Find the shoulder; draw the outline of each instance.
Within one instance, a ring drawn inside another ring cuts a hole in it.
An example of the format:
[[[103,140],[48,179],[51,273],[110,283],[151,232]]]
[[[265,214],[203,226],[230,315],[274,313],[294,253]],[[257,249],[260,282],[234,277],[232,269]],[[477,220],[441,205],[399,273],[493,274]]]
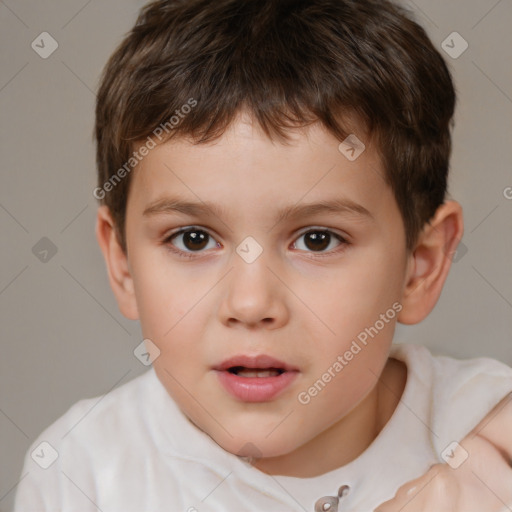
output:
[[[72,405],[65,413],[40,433],[27,450],[19,483],[16,492],[16,511],[28,512],[32,510],[59,510],[67,496],[64,487],[74,488],[71,482],[80,481],[82,490],[92,497],[96,486],[91,475],[99,476],[104,472],[112,471],[111,461],[117,465],[122,458],[118,456],[129,446],[130,440],[137,439],[137,445],[141,446],[144,441],[151,442],[152,437],[144,434],[144,429],[150,428],[147,419],[151,409],[158,408],[158,404],[151,404],[154,397],[158,400],[162,391],[159,387],[157,378],[152,369],[143,374],[101,395],[81,400]],[[90,503],[83,502],[84,510],[89,510]]]
[[[460,359],[444,355],[435,354],[423,345],[407,344],[397,344],[392,346],[391,356],[406,363],[409,371],[435,391],[442,391],[442,395],[446,397],[448,393],[455,395],[460,388],[482,390],[484,395],[488,395],[488,389],[491,384],[500,386],[496,394],[500,394],[502,389],[506,392],[512,384],[512,367],[500,361],[487,357]]]
[[[428,394],[430,412],[429,419],[434,445],[439,453],[452,442],[461,440],[506,396],[512,392],[512,368],[503,362],[487,357],[460,359],[443,355],[436,355],[424,346],[408,344],[399,344],[392,347],[392,356],[402,360],[406,363],[412,378],[422,386],[423,392]]]
[[[158,391],[158,382],[153,370],[151,369],[121,385],[94,397],[80,400],[74,404],[59,418],[46,429],[42,433],[39,437],[48,437],[62,441],[73,440],[102,432],[101,438],[104,438],[115,431],[119,432],[118,428],[120,424],[137,426],[140,422],[141,413],[147,412],[153,397]]]

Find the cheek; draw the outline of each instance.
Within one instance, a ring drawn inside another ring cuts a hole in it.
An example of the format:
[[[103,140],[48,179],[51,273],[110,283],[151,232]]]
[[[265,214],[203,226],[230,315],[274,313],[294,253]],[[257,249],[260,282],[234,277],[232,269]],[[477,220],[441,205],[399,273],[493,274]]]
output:
[[[204,293],[204,286],[199,283],[197,279],[190,278],[187,272],[180,271],[180,267],[176,265],[171,265],[170,261],[166,261],[165,251],[159,249],[152,251],[143,251],[133,256],[132,266],[133,270],[134,286],[139,314],[144,336],[153,340],[157,343],[163,343],[174,334],[184,319],[194,311],[194,307]]]
[[[315,318],[311,319],[320,327],[315,327],[314,337],[315,345],[311,353],[311,365],[307,383],[303,383],[305,388],[317,382],[322,391],[318,393],[318,404],[322,403],[326,409],[337,404],[335,408],[339,411],[342,403],[348,406],[375,384],[377,376],[384,366],[392,340],[398,313],[401,308],[397,299],[399,295],[399,280],[391,262],[391,258],[377,260],[371,253],[366,259],[362,256],[357,262],[336,273],[330,281],[329,288],[325,286],[309,289],[309,297],[316,299],[312,308],[322,322]],[[330,380],[323,389],[324,380]],[[335,377],[325,373],[330,370]]]
[[[326,326],[320,339],[342,340],[344,342],[350,341],[366,328],[374,325],[377,320],[391,308],[400,295],[400,282],[396,271],[391,264],[382,261],[376,261],[372,258],[365,262],[362,257],[359,261],[339,271],[334,275],[330,277],[329,282],[318,288],[310,287],[306,291],[311,310],[323,321]],[[383,327],[379,323],[379,329],[385,332],[389,331],[389,322]],[[393,309],[388,316],[387,320],[392,320],[395,316]]]
[[[147,255],[140,254],[133,264],[134,283],[143,337],[151,340],[158,348],[160,352],[153,364],[156,370],[161,373],[166,381],[169,390],[178,397],[184,391],[175,382],[186,383],[189,387],[206,373],[208,360],[206,346],[208,342],[206,331],[212,312],[212,304],[205,295],[215,283],[215,276],[200,277],[193,268],[187,269],[185,265],[172,264],[155,251],[147,251]]]

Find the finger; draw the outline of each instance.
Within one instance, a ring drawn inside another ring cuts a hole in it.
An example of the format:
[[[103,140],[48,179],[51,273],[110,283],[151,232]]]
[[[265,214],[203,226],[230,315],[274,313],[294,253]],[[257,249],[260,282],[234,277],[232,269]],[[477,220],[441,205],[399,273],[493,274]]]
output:
[[[379,505],[377,509],[373,512],[395,512],[399,510],[411,499],[416,495],[419,489],[417,485],[411,483],[415,481],[413,481],[400,487],[395,496],[395,497]]]
[[[394,498],[381,504],[376,510],[376,512],[431,512],[434,510],[437,512],[455,512],[455,508],[457,500],[457,494],[445,477],[440,476],[436,478],[440,472],[446,471],[446,464],[434,464],[424,475],[401,486],[398,490]]]

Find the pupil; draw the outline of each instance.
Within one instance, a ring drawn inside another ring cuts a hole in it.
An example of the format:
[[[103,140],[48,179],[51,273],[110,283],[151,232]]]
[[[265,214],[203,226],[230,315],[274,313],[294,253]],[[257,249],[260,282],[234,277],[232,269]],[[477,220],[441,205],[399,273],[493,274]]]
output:
[[[329,246],[330,236],[328,233],[322,232],[309,232],[306,237],[306,244],[309,249],[315,249],[320,250],[324,249]]]
[[[208,234],[204,232],[195,230],[197,231],[188,231],[183,234],[184,243],[187,248],[192,250],[195,249],[200,249],[204,248],[207,244],[207,240]]]

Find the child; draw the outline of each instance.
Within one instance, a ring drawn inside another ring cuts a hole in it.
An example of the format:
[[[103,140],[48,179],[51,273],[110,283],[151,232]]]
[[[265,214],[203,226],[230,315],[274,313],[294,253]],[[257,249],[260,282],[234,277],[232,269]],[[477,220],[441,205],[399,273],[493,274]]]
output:
[[[16,512],[45,511],[334,511],[501,510],[512,503],[511,484],[512,368],[491,359],[458,360],[432,354],[421,345],[392,345],[395,323],[414,324],[424,319],[437,303],[464,226],[459,203],[445,200],[455,94],[449,71],[423,30],[401,8],[380,0],[172,0],[150,2],[106,66],[98,94],[96,124],[99,206],[96,231],[119,308],[128,319],[140,319],[146,346],[138,355],[153,367],[145,374],[100,397],[80,401],[40,435],[27,454],[16,498]]]

